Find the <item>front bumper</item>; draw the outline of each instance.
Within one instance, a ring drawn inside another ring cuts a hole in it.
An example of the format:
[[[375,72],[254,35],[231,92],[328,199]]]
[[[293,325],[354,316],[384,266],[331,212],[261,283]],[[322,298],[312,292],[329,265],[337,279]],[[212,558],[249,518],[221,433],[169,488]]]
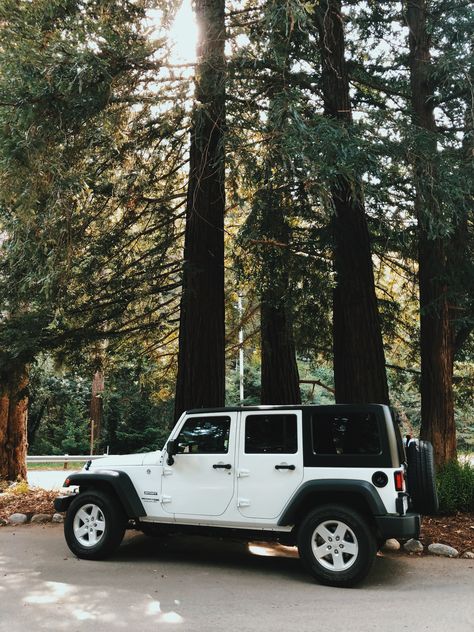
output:
[[[75,496],[71,494],[69,495],[57,497],[54,501],[54,507],[57,512],[66,512],[68,508],[74,497]]]
[[[408,513],[402,516],[396,515],[374,516],[379,534],[385,539],[393,538],[402,539],[418,538],[420,533],[420,528],[421,524],[420,515],[415,513]]]

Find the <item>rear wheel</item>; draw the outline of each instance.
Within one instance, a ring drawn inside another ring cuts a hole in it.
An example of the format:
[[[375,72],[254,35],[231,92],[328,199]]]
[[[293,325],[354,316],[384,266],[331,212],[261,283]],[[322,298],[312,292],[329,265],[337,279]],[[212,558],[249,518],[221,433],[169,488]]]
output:
[[[105,558],[118,548],[123,538],[127,521],[126,517],[121,507],[115,498],[99,490],[80,493],[71,503],[68,509],[64,525],[65,538],[71,551],[79,558],[96,560]]]
[[[349,508],[337,505],[326,505],[315,510],[308,514],[301,524],[298,534],[298,549],[303,562],[311,574],[321,583],[332,586],[349,587],[361,581],[369,572],[376,555],[376,543],[374,533],[365,519],[357,512]]]

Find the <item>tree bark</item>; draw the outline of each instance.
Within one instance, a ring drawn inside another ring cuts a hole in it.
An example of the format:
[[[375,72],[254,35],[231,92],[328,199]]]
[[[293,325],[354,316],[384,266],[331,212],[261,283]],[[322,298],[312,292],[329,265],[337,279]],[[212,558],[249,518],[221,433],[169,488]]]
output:
[[[196,72],[195,104],[190,151],[190,168],[187,201],[182,296],[181,300],[178,369],[175,403],[176,419],[185,409],[225,405],[224,286],[224,218],[225,204],[224,181],[225,156],[224,145],[225,103],[225,62],[224,47],[225,41],[224,0],[196,0],[195,8],[200,34]]]
[[[26,457],[27,453],[27,432],[28,390],[29,378],[28,369],[26,365],[12,366],[9,372],[4,372],[1,386],[0,403],[0,480],[13,481],[19,479],[27,479]]]
[[[92,447],[93,449],[91,453],[92,455],[94,452],[94,447],[99,443],[102,429],[103,409],[103,396],[105,380],[104,379],[104,374],[102,368],[95,371],[92,382],[90,410],[90,420],[93,425],[93,429],[94,441]]]
[[[269,7],[273,11],[276,5],[281,10],[279,25],[274,25],[270,34],[270,48],[278,63],[267,91],[269,100],[269,109],[267,129],[270,140],[264,160],[264,188],[255,195],[256,212],[259,217],[259,227],[262,239],[268,241],[268,246],[264,246],[261,252],[262,280],[260,301],[261,363],[261,404],[301,404],[299,377],[293,333],[293,317],[289,299],[290,278],[289,273],[289,247],[292,233],[286,213],[291,213],[292,200],[283,190],[291,177],[281,144],[288,128],[289,103],[287,75],[290,67],[290,48],[293,28],[288,28],[288,7],[279,0]]]
[[[334,375],[337,403],[389,403],[389,397],[382,337],[375,287],[369,234],[360,179],[357,174],[352,180],[340,174],[332,188],[334,214],[332,222],[334,246],[334,268],[336,275],[333,297],[333,331]],[[319,33],[319,46],[321,54],[324,108],[325,115],[349,129],[352,124],[352,113],[346,64],[343,20],[340,0],[323,0],[315,6],[315,15]]]
[[[452,383],[454,356],[454,338],[449,305],[447,278],[447,244],[446,239],[436,235],[436,225],[442,222],[438,203],[432,192],[432,184],[436,178],[435,168],[430,157],[435,155],[437,150],[435,134],[436,130],[434,111],[433,89],[430,83],[430,38],[427,26],[427,0],[408,0],[406,16],[409,32],[411,101],[413,129],[423,134],[423,145],[427,150],[413,154],[412,162],[415,184],[415,209],[418,225],[421,381],[421,425],[420,436],[433,444],[435,461],[438,467],[456,459],[456,433]]]
[[[260,230],[264,239],[268,241],[269,246],[264,246],[262,257],[262,288],[260,300],[261,360],[261,404],[301,404],[301,397],[299,385],[299,376],[293,332],[293,321],[288,299],[289,289],[289,259],[288,250],[290,238],[290,228],[284,214],[285,204],[284,195],[274,191],[267,177],[265,189],[257,198],[260,216]]]
[[[295,348],[293,336],[292,321],[284,301],[280,296],[276,296],[269,290],[262,294],[261,303],[261,404],[301,404],[301,396],[299,386],[299,375],[296,361]]]

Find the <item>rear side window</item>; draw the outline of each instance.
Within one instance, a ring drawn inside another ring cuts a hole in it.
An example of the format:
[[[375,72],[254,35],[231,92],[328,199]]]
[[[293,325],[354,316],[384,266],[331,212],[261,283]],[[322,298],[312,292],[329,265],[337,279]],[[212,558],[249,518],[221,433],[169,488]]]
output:
[[[262,453],[275,453],[292,454],[297,452],[297,419],[296,415],[290,414],[275,414],[271,415],[248,415],[245,420],[245,453],[249,454]]]
[[[339,414],[323,413],[313,415],[311,420],[312,434],[312,446],[314,454],[329,455],[376,455],[381,453],[381,443],[379,429],[375,413],[369,413],[353,412],[355,413]]]

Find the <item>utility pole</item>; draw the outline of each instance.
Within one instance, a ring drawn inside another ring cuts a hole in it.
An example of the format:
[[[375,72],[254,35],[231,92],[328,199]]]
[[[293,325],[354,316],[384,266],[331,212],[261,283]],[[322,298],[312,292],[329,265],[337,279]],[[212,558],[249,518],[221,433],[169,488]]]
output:
[[[239,327],[239,392],[240,404],[243,404],[244,398],[244,368],[243,333],[243,329],[242,322],[243,314],[242,295],[239,291],[238,297],[238,301]]]

